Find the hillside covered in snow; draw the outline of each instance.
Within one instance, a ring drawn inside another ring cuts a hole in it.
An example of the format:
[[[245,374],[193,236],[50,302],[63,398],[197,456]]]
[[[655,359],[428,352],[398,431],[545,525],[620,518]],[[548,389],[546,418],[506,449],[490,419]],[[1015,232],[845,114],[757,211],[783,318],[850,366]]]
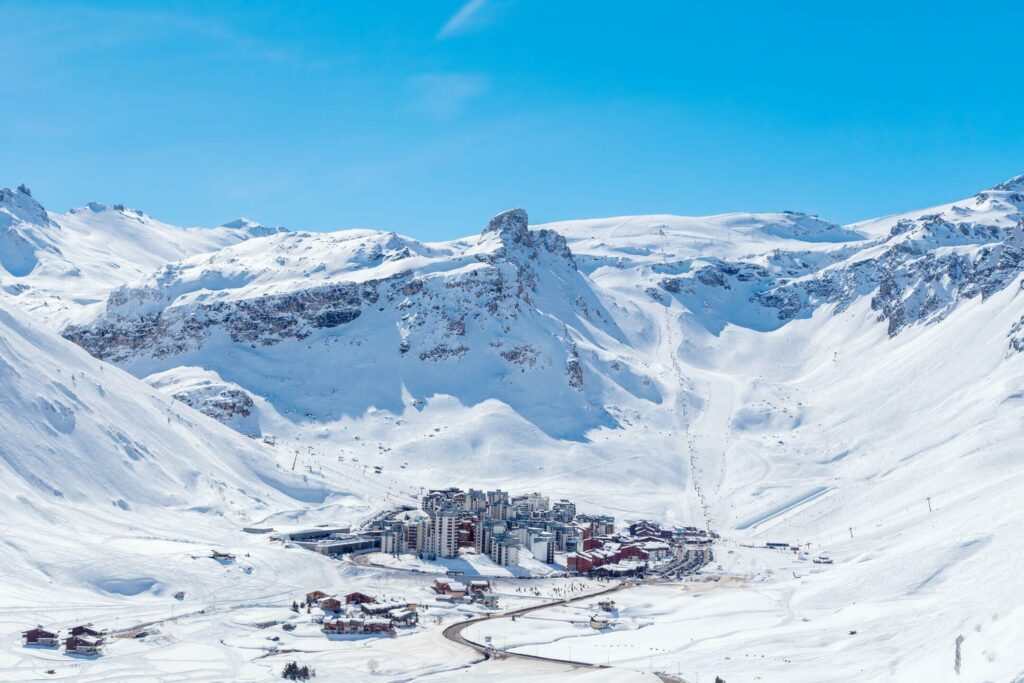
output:
[[[541,488],[622,519],[653,518],[716,528],[736,553],[720,562],[737,576],[737,590],[714,590],[679,607],[701,617],[653,616],[643,635],[669,644],[696,671],[717,671],[730,680],[945,680],[960,634],[973,680],[1013,680],[1024,672],[1017,646],[1024,628],[1016,566],[1021,561],[1024,425],[1024,176],[952,203],[845,226],[797,212],[688,217],[655,215],[529,225],[525,210],[504,210],[467,238],[434,244],[369,229],[319,233],[268,230],[246,222],[210,229],[175,228],[129,210],[88,207],[60,216],[45,211],[27,192],[4,190],[0,219],[0,289],[3,293],[5,417],[23,425],[0,443],[15,509],[43,511],[73,529],[67,500],[116,516],[155,506],[213,518],[334,505],[358,507],[379,494],[355,479],[334,479],[329,464],[341,455],[377,465],[409,488],[451,485]],[[747,546],[767,540],[798,542],[835,557],[834,568],[746,564]],[[281,439],[276,452],[245,436]],[[4,562],[25,563],[18,547]]]

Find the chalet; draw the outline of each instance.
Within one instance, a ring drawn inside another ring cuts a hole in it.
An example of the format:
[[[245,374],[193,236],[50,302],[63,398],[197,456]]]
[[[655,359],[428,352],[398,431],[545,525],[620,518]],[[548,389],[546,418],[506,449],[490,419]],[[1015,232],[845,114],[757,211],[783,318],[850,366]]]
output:
[[[359,605],[361,611],[365,614],[375,616],[382,616],[386,615],[392,611],[398,609],[408,609],[410,605],[405,601],[396,601],[365,603]]]
[[[602,600],[598,602],[598,608],[605,612],[613,612],[615,609],[615,602],[612,600]]]
[[[611,624],[610,620],[605,617],[598,615],[591,615],[589,623],[590,627],[597,630],[601,629],[608,628]]]
[[[86,655],[95,655],[101,652],[103,641],[99,639],[86,638],[81,636],[71,636],[65,639],[65,649],[67,653],[81,654]]]
[[[307,593],[305,602],[309,605],[314,605],[318,604],[321,599],[329,597],[328,595],[322,591],[317,590],[309,593]]]
[[[211,550],[210,558],[220,562],[230,562],[235,560],[235,555],[226,552],[215,550]]]
[[[491,586],[489,581],[485,579],[475,579],[468,582],[468,588],[471,593],[476,593],[487,592],[491,590]]]
[[[434,591],[441,595],[460,598],[466,594],[467,589],[464,583],[450,580],[435,579]]]
[[[369,595],[359,592],[353,592],[345,596],[345,604],[355,604],[372,603],[377,602],[375,598]]]
[[[59,634],[56,632],[51,632],[39,627],[21,633],[25,645],[45,646],[50,647],[59,645]]]
[[[327,597],[319,600],[318,607],[325,612],[339,613],[342,608],[342,603],[337,598],[331,597]]]
[[[474,594],[474,598],[483,606],[489,609],[498,609],[498,596],[493,593],[487,592],[483,592]]]
[[[99,630],[93,629],[91,624],[84,625],[76,626],[69,630],[69,635],[74,636],[82,636],[96,638],[103,636],[104,632]]]
[[[347,634],[383,634],[396,635],[391,620],[379,618],[352,618],[342,617],[334,619],[325,619],[321,628],[322,632],[328,635]]]
[[[408,627],[415,626],[418,622],[418,615],[416,611],[406,608],[394,609],[388,612],[388,616],[394,625]]]

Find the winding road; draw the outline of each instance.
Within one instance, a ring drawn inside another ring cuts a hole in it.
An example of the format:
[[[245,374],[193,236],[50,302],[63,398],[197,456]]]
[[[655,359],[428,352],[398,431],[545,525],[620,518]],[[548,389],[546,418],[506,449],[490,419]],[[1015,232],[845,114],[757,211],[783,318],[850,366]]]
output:
[[[574,598],[565,599],[496,614],[473,618],[453,624],[444,629],[443,634],[446,639],[472,649],[481,654],[484,660],[490,659],[495,652],[500,652],[504,656],[559,664],[582,669],[606,669],[611,667],[605,665],[513,652],[505,650],[498,651],[465,638],[462,631],[474,624],[494,619],[510,618],[553,607],[565,605],[609,594],[634,587],[633,583],[620,583],[610,588]],[[667,683],[678,683],[679,679],[663,674],[656,674],[659,679]]]

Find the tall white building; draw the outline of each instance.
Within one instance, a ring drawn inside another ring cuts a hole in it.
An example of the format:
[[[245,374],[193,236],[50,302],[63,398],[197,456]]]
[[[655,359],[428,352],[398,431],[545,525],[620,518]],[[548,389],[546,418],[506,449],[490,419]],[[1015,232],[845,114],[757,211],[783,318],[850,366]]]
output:
[[[531,530],[529,541],[529,549],[537,560],[550,564],[554,562],[555,541],[554,535],[548,532]]]
[[[459,510],[452,508],[445,508],[435,512],[432,522],[431,535],[431,549],[436,557],[447,558],[453,558],[458,556],[458,532]]]
[[[513,537],[506,534],[494,537],[491,542],[490,557],[495,563],[504,566],[514,566],[518,564],[519,560],[519,542]]]

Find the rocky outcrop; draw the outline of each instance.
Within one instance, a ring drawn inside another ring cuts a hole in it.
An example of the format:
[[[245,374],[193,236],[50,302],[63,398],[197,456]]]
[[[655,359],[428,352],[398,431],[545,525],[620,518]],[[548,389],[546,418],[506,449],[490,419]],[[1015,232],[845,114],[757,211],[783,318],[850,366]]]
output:
[[[318,329],[332,328],[349,323],[359,317],[363,307],[378,302],[379,280],[363,283],[337,283],[284,294],[269,294],[248,299],[163,307],[134,316],[132,303],[147,305],[165,296],[149,287],[136,290],[122,286],[110,295],[107,306],[110,313],[92,324],[83,326],[67,326],[62,335],[102,359],[120,364],[137,356],[167,357],[199,349],[215,330],[223,331],[233,342],[267,347],[287,339],[303,340]]]

